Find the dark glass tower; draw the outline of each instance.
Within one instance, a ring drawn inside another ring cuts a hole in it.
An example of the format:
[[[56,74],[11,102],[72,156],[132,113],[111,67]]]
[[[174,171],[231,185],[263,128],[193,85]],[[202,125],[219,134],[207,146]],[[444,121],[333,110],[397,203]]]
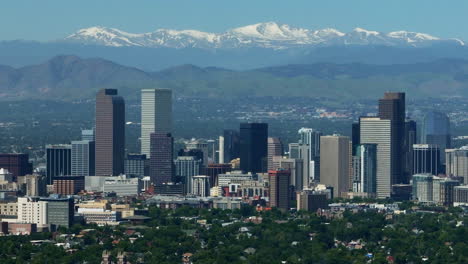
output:
[[[150,138],[150,180],[153,185],[160,185],[160,184],[173,182],[174,169],[173,158],[173,139],[170,133],[155,132],[157,133],[151,133]]]
[[[268,129],[268,124],[264,123],[240,123],[240,167],[243,172],[250,172],[255,173],[262,172],[266,172],[267,151]]]
[[[360,124],[358,123],[353,123],[352,126],[352,155],[355,156],[358,145],[360,145]]]
[[[409,120],[409,119],[405,121],[405,132],[404,147],[403,145],[404,151],[404,176],[407,182],[409,182],[413,174],[413,172],[412,174],[414,162],[413,157],[413,145],[418,143],[417,142],[417,125],[415,121],[413,120]]]
[[[224,162],[229,162],[232,160],[240,157],[240,141],[239,132],[235,130],[224,130]]]
[[[391,184],[408,183],[408,179],[404,178],[404,147],[403,147],[405,136],[405,93],[395,92],[387,92],[382,99],[379,99],[379,118],[384,119],[391,120],[391,159],[392,175]]]
[[[445,164],[445,149],[451,148],[450,123],[449,119],[446,114],[439,112],[431,111],[426,114],[424,118],[422,129],[422,143],[429,144],[438,145],[440,149],[441,157],[441,162]]]
[[[72,152],[72,145],[46,145],[46,174],[47,184],[52,185],[55,177],[62,176],[71,176]]]
[[[117,89],[101,89],[96,96],[96,126],[95,136],[96,140],[95,145],[95,153],[96,157],[95,168],[95,174],[99,176],[114,175],[124,174],[125,144],[125,103],[123,98],[117,95]]]

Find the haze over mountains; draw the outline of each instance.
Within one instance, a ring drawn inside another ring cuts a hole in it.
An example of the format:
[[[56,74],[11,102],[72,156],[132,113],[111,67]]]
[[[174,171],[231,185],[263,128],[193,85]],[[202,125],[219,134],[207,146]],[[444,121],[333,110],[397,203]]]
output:
[[[16,40],[0,42],[0,64],[18,67],[41,63],[55,56],[63,54],[73,54],[83,58],[99,57],[124,65],[150,71],[157,71],[184,64],[191,64],[203,67],[213,66],[238,70],[245,70],[284,64],[338,63],[397,64],[427,62],[443,58],[468,59],[468,48],[463,41],[455,38],[444,39],[424,33],[404,31],[397,31],[385,33],[357,28],[347,33],[334,29],[305,29],[272,22],[255,24],[228,30],[222,33],[213,33],[194,30],[183,30],[161,29],[146,33],[130,33],[117,29],[101,27],[92,27],[79,30],[61,39],[45,42]]]
[[[97,58],[83,59],[76,56],[59,56],[43,63],[19,68],[0,66],[0,100],[44,99],[49,100],[85,100],[94,98],[96,91],[101,88],[118,88],[120,93],[130,100],[138,100],[140,89],[151,87],[165,87],[173,89],[176,96],[195,96],[232,98],[250,96],[306,96],[347,100],[354,99],[376,98],[386,91],[404,91],[415,98],[440,97],[468,97],[468,61],[447,59],[426,63],[386,65],[346,64],[321,63],[288,65],[262,68],[245,71],[236,71],[213,67],[199,67],[192,65],[184,65],[155,72],[147,72],[131,67],[123,66],[107,60]]]

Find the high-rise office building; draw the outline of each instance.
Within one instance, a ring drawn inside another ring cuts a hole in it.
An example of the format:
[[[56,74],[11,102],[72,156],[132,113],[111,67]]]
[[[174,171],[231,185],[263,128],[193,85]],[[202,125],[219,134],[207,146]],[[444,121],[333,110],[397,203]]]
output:
[[[438,145],[442,154],[445,152],[445,149],[451,149],[450,121],[446,114],[440,112],[430,111],[424,116],[422,128],[422,143],[427,144]],[[441,156],[441,161],[443,165],[445,162],[445,157]]]
[[[320,138],[322,133],[311,128],[301,128],[298,132],[300,136],[299,145],[299,158],[304,161],[304,167],[305,179],[308,179],[309,183],[316,182],[320,181]],[[304,153],[305,148],[309,153]]]
[[[289,158],[299,159],[300,158],[299,147],[299,143],[289,143],[289,149],[288,154]]]
[[[270,207],[277,207],[282,210],[289,210],[290,206],[290,184],[289,186],[290,178],[290,172],[286,170],[268,170],[270,193]]]
[[[360,126],[359,122],[357,122],[352,124],[352,135],[351,139],[352,143],[352,155],[355,157],[357,148],[360,143]]]
[[[353,170],[354,174],[353,178],[353,192],[366,193],[374,196],[376,192],[377,182],[377,144],[362,144],[357,146],[356,147],[355,156],[353,156]]]
[[[47,202],[47,223],[53,225],[67,227],[67,228],[72,226],[74,221],[74,198],[61,198],[51,196],[53,197],[42,198],[38,201]]]
[[[459,149],[446,149],[445,153],[446,159],[446,175],[450,177],[458,177],[463,179],[463,184],[468,184],[468,147],[463,147]]]
[[[151,134],[150,140],[151,144],[150,147],[151,151],[150,164],[150,177],[152,185],[158,185],[173,182],[174,171],[173,156],[173,138],[170,133],[155,132]]]
[[[233,160],[240,157],[240,136],[238,131],[234,130],[224,130],[223,135],[223,140],[224,138],[223,145],[223,158],[225,163],[228,163]],[[220,145],[221,147],[221,143],[220,141]],[[224,163],[222,162],[220,161],[220,163]]]
[[[293,186],[296,191],[299,191],[304,189],[304,187],[307,187],[307,182],[304,181],[303,163],[303,159],[297,159],[285,158],[281,156],[275,156],[273,157],[274,163],[275,165],[273,170],[284,169],[284,170],[288,170],[290,173],[290,185]]]
[[[232,170],[232,166],[230,163],[226,163],[224,164],[209,164],[207,168],[205,170],[205,175],[209,176],[210,182],[210,186],[217,186],[218,184],[218,175],[220,174],[224,174],[231,171]]]
[[[146,156],[145,154],[128,154],[125,160],[125,174],[127,175],[136,176],[141,178],[149,175],[149,161]]]
[[[95,141],[82,140],[80,141],[71,141],[71,176],[90,176],[95,175]]]
[[[404,177],[404,158],[405,154],[404,150],[405,128],[405,93],[393,92],[386,92],[383,98],[379,100],[379,117],[384,120],[391,120],[392,131],[391,135],[392,139],[391,138],[392,149],[391,156],[392,178],[395,184],[403,183],[407,183],[410,181]]]
[[[267,148],[268,128],[268,124],[264,123],[240,123],[240,167],[243,172],[250,172],[254,173],[266,171],[267,159]]]
[[[321,155],[320,154],[320,138],[322,135],[322,133],[311,128],[303,128],[299,129],[298,134],[300,135],[300,139],[299,144],[308,145],[310,150],[310,156],[312,157]]]
[[[95,174],[98,176],[104,176],[119,175],[124,173],[125,145],[125,103],[123,98],[119,96],[116,89],[101,89],[96,96],[96,106],[95,155]]]
[[[27,196],[45,196],[47,193],[46,183],[46,179],[45,175],[29,174],[30,175],[20,176],[18,178],[18,184],[20,189],[21,189],[23,194]]]
[[[219,136],[218,156],[218,158],[217,162],[221,164],[224,163],[225,163],[224,154],[224,136]]]
[[[208,142],[204,140],[200,139],[193,139],[190,141],[185,143],[186,151],[200,151],[203,155],[202,162],[204,167],[206,167],[209,163],[209,154],[210,150],[209,149]]]
[[[149,159],[151,157],[150,144],[150,135],[155,132],[162,133],[172,133],[172,91],[169,89],[143,89],[141,92],[141,153],[146,155]]]
[[[47,184],[52,185],[55,177],[62,176],[67,176],[71,175],[71,168],[72,160],[71,156],[72,146],[67,144],[62,144],[58,145],[46,145],[46,172]]]
[[[350,165],[351,154],[350,147],[351,146],[349,137],[335,135],[330,136],[322,136],[320,139],[320,155],[321,159],[320,170],[320,183],[333,187],[334,192],[333,196],[336,197],[340,196],[344,193],[349,191]]]
[[[411,179],[413,172],[413,145],[418,143],[417,142],[417,125],[415,121],[409,119],[405,121],[405,134],[404,147],[403,145],[404,151],[404,174],[405,179]]]
[[[413,144],[413,174],[426,174],[437,175],[440,171],[441,167],[440,160],[440,150],[438,145],[422,144]]]
[[[268,170],[274,170],[273,159],[274,156],[282,156],[283,154],[283,145],[280,139],[276,137],[268,137],[268,141],[267,158],[267,164]]]
[[[85,129],[87,130],[82,130],[81,133],[81,140],[94,141],[95,141],[95,130],[93,129]]]
[[[194,156],[179,156],[175,161],[175,175],[182,180],[185,185],[186,191],[188,193],[192,192],[192,184],[193,176],[200,175],[202,171],[202,160]]]
[[[22,176],[30,174],[32,174],[33,170],[32,162],[31,164],[29,161],[29,155],[27,154],[16,154],[18,153],[10,154],[0,153],[0,168],[2,168],[7,169],[11,174],[12,172],[13,180],[14,182],[18,176]]]
[[[392,121],[387,119],[382,119],[378,117],[360,117],[360,140],[361,144],[377,144],[377,197],[380,198],[385,198],[390,197],[392,185],[398,181],[394,178],[398,175],[391,172],[393,169],[392,164],[393,151],[392,136]]]

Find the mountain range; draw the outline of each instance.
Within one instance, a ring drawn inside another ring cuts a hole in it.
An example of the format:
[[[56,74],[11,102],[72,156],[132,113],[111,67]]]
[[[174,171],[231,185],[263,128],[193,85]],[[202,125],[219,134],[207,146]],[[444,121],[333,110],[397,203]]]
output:
[[[395,64],[413,64],[447,58],[458,59],[468,59],[468,47],[461,39],[444,39],[423,33],[404,31],[397,31],[385,33],[358,28],[346,33],[331,28],[318,30],[299,28],[283,24],[269,22],[255,24],[228,30],[222,33],[213,33],[191,30],[160,29],[147,33],[129,33],[121,30],[97,26],[83,29],[57,40],[43,42],[24,40],[0,41],[0,64],[13,66],[18,68],[41,63],[61,54],[73,54],[82,58],[102,58],[126,66],[138,68],[149,72],[158,71],[184,64],[191,64],[203,67],[219,67],[243,71],[275,65],[296,64],[332,63],[343,64],[356,63],[386,65]]]
[[[129,46],[157,48],[161,47],[176,48],[226,49],[249,48],[260,48],[283,49],[311,46],[363,45],[404,46],[423,47],[441,43],[465,46],[464,42],[458,39],[443,39],[423,33],[403,31],[398,31],[386,33],[357,28],[350,32],[344,33],[332,28],[313,30],[293,27],[289,25],[272,22],[254,24],[232,29],[222,33],[214,33],[190,30],[159,29],[153,32],[137,34],[125,32],[119,29],[102,27],[93,27],[82,29],[64,39],[73,43],[99,45],[116,47]]]
[[[192,65],[182,65],[155,72],[148,72],[132,67],[123,66],[110,61],[98,58],[85,59],[75,56],[57,56],[43,63],[17,68],[9,66],[0,66],[0,100],[7,101],[28,99],[61,100],[69,101],[93,99],[99,88],[116,88],[127,100],[139,100],[139,89],[160,87],[171,88],[176,96],[193,96],[233,98],[249,96],[293,96],[331,98],[340,100],[376,98],[386,91],[405,91],[409,97],[418,98],[439,97],[468,97],[468,61],[461,60],[445,59],[424,63],[385,65],[371,65],[358,63],[342,64],[329,63],[297,64],[267,67],[243,71],[238,71],[215,67],[199,67]]]

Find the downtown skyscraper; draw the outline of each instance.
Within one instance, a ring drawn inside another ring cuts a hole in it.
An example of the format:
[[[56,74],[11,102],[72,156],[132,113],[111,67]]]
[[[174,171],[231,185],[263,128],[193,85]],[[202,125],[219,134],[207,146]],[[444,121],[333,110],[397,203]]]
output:
[[[124,173],[125,145],[125,104],[124,99],[120,96],[118,96],[118,91],[115,89],[101,89],[96,96],[96,108],[95,139],[96,137],[95,148],[96,161],[95,164],[95,174],[99,176],[116,175]]]
[[[405,155],[406,155],[404,147],[405,135],[405,93],[395,92],[386,92],[383,98],[379,99],[379,112],[378,116],[383,120],[391,120],[391,149],[392,184],[408,183],[410,181],[404,176],[405,166]]]
[[[141,154],[145,154],[149,158],[151,157],[150,142],[151,133],[172,133],[172,91],[169,89],[143,89],[141,92]]]
[[[253,172],[251,173],[266,172],[267,170],[267,151],[268,129],[268,124],[264,123],[240,123],[240,167],[243,172]]]
[[[173,152],[173,138],[170,133],[165,133],[157,132],[151,134],[150,139],[150,147],[151,151],[150,164],[150,180],[153,185],[158,185],[165,184],[173,182],[174,173]]]

